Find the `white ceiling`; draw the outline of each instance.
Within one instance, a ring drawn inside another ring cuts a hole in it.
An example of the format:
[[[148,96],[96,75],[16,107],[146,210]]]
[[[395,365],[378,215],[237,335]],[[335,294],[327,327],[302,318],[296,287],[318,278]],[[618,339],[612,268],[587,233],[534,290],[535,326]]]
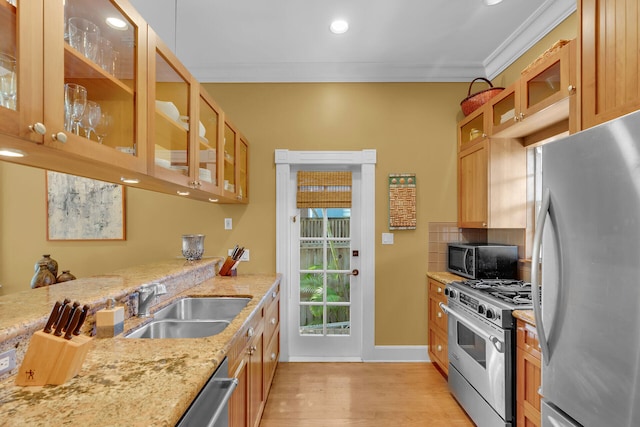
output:
[[[505,0],[496,6],[487,6],[479,0],[130,0],[151,26],[200,82],[386,82],[469,81],[478,76],[493,78],[576,9],[576,0]],[[328,29],[330,22],[337,18],[347,19],[350,26],[349,32],[335,36]]]

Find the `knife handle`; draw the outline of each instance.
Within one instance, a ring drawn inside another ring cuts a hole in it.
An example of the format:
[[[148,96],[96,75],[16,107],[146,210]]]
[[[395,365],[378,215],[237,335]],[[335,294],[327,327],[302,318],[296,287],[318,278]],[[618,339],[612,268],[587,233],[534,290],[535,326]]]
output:
[[[62,314],[54,332],[55,337],[56,336],[61,336],[62,334],[62,330],[66,324],[68,320],[71,310],[71,306],[65,304]]]
[[[64,336],[64,339],[69,340],[72,338],[72,333],[75,329],[77,326],[82,313],[82,310],[78,308],[73,313],[73,315],[70,320]]]
[[[79,310],[80,304],[80,303],[76,301],[73,304],[67,321],[63,328],[63,331],[68,331],[66,330],[70,329],[70,324],[75,313],[75,311]]]
[[[43,332],[47,333],[51,333],[52,328],[55,323],[58,319],[60,311],[60,306],[61,308],[62,304],[60,301],[56,301],[45,326],[43,330]]]
[[[77,336],[78,335],[80,335],[80,329],[84,322],[86,318],[89,309],[89,305],[84,305],[81,312],[80,317],[76,326],[72,333]]]

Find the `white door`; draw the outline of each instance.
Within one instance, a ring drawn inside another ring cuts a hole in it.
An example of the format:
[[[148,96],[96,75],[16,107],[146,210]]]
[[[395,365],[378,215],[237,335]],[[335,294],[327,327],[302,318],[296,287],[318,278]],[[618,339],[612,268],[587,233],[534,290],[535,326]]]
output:
[[[352,169],[352,206],[348,208],[324,208],[296,209],[291,221],[291,238],[292,258],[290,274],[292,297],[289,303],[291,309],[290,349],[292,358],[318,359],[335,358],[350,358],[359,359],[361,355],[362,331],[362,290],[359,274],[359,264],[360,172],[358,167]],[[294,177],[297,172],[295,168],[291,170]]]
[[[375,236],[375,150],[365,150],[358,152],[313,152],[276,150],[277,195],[276,228],[277,271],[282,274],[281,327],[281,361],[311,361],[316,360],[357,361],[371,359],[374,349]],[[349,209],[297,209],[296,204],[296,179],[298,170],[347,170],[352,172],[352,203]]]

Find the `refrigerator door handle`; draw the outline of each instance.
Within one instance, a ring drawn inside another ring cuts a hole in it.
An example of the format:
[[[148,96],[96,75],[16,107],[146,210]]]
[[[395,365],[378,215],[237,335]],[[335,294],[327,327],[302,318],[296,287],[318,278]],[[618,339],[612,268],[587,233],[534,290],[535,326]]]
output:
[[[533,295],[533,305],[536,328],[540,345],[542,352],[544,364],[548,366],[549,360],[549,349],[544,328],[541,310],[540,285],[539,275],[540,261],[540,252],[544,226],[549,212],[550,204],[550,193],[549,188],[544,188],[541,206],[536,225],[533,243],[532,262],[531,278]]]

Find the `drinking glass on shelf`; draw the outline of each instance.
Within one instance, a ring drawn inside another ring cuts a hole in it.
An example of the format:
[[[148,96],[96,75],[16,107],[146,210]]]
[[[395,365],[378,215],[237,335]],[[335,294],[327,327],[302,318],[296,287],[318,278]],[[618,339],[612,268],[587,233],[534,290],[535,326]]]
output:
[[[96,134],[95,128],[101,118],[101,109],[100,105],[96,102],[92,101],[87,101],[86,107],[83,115],[81,119],[81,125],[84,129],[86,138],[91,139],[91,133]]]
[[[16,65],[16,59],[12,56],[6,53],[0,52],[0,105],[13,110],[16,110],[17,82]]]
[[[108,39],[100,36],[98,43],[98,47],[97,62],[101,68],[108,72],[112,73],[112,66],[111,68],[112,60],[112,54],[113,50],[111,41]]]
[[[69,43],[72,47],[80,52],[87,58],[95,62],[96,60],[98,49],[98,43],[100,35],[100,30],[98,26],[92,22],[86,19],[78,17],[70,17],[68,23]]]
[[[66,130],[74,133],[79,134],[79,125],[87,103],[87,90],[82,85],[71,83],[67,83],[65,86],[65,108]]]
[[[104,139],[110,130],[113,124],[113,119],[111,115],[106,112],[101,112],[100,118],[94,126],[94,129],[93,129],[99,143],[102,144]]]

